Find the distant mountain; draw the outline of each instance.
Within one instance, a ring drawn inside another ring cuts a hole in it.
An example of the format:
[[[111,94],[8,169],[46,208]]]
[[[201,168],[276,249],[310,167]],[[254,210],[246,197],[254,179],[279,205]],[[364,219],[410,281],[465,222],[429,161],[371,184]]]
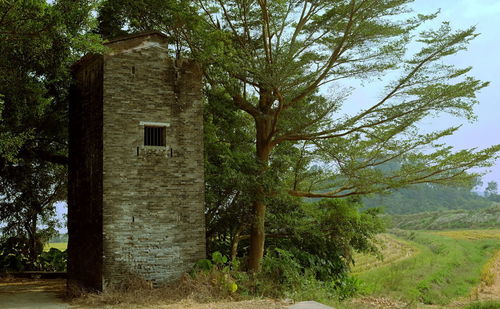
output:
[[[469,189],[429,184],[422,184],[411,188],[399,189],[391,194],[371,196],[363,199],[363,202],[366,208],[383,207],[386,214],[410,214],[433,211],[457,210],[460,209],[467,210],[487,208],[493,205],[493,202],[475,192],[473,192]]]
[[[391,218],[393,228],[417,230],[430,230],[453,229],[472,228],[470,229],[481,228],[500,228],[500,203],[496,203],[493,207],[470,210],[455,210],[428,212],[415,214],[403,215],[392,215]]]

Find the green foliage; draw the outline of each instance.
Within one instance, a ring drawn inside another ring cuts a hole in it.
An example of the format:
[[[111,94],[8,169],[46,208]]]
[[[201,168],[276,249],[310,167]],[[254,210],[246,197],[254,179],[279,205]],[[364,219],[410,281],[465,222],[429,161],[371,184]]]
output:
[[[66,182],[67,142],[68,89],[71,83],[70,66],[85,53],[103,51],[99,36],[91,32],[94,25],[92,13],[98,1],[88,0],[82,1],[60,0],[48,2],[44,0],[14,0],[0,2],[1,17],[0,22],[0,138],[0,218],[2,224],[2,233],[7,236],[14,236],[25,241],[28,251],[23,257],[29,259],[28,268],[35,268],[36,258],[42,251],[36,244],[47,240],[56,230],[54,202],[65,199]]]
[[[3,237],[0,242],[0,272],[15,272],[28,270],[51,271],[66,271],[67,254],[66,251],[62,251],[52,247],[49,251],[43,252],[43,244],[39,240],[36,244],[36,258],[34,261],[31,257],[31,249],[29,245],[29,241],[25,238],[21,236],[16,236],[12,237]]]
[[[206,102],[204,110],[205,180],[205,197],[207,236],[207,244],[209,252],[220,251],[230,256],[231,242],[242,229],[245,222],[250,214],[251,197],[254,193],[256,180],[255,175],[257,168],[253,156],[255,148],[252,142],[251,119],[233,106],[229,98],[225,92],[205,89]]]
[[[227,256],[222,255],[220,252],[217,251],[212,253],[212,261],[217,265],[222,265],[227,263],[228,261]]]
[[[238,270],[236,264],[238,263],[228,263],[228,258],[217,251],[212,253],[212,259],[202,259],[196,262],[191,275],[194,279],[201,280],[205,280],[210,282],[210,284],[220,292],[222,290],[230,293],[235,293],[238,289],[238,285],[234,277]],[[231,269],[232,266],[233,272]]]
[[[228,260],[227,256],[221,254],[219,251],[216,251],[212,253],[212,258],[211,260],[207,259],[201,259],[197,261],[194,267],[194,270],[211,271],[215,269],[225,269],[225,265],[227,264]]]
[[[342,199],[330,200],[326,199],[313,203],[305,203],[288,198],[281,201],[271,203],[268,221],[268,230],[269,236],[267,242],[269,248],[275,247],[290,251],[303,268],[311,270],[317,279],[327,281],[343,279],[351,264],[354,251],[374,253],[378,252],[373,242],[373,237],[384,230],[383,221],[378,217],[379,209],[371,209],[363,212],[359,211],[361,204],[354,200]]]
[[[9,237],[7,238],[3,237],[0,242],[0,272],[13,271],[22,271],[31,267],[30,263],[28,251],[27,241],[21,237]]]
[[[44,252],[39,255],[37,259],[37,269],[45,271],[66,271],[67,259],[67,251],[61,251],[55,248],[51,248],[48,252]]]
[[[314,269],[305,267],[301,265],[302,261],[289,251],[277,248],[268,251],[263,260],[262,271],[258,273],[251,274],[239,273],[234,276],[238,281],[240,288],[240,293],[246,295],[261,296],[277,298],[291,298],[297,301],[314,299],[319,301],[327,299],[344,299],[356,295],[359,289],[359,283],[356,279],[344,274],[344,278],[335,280],[324,281],[318,280]]]
[[[497,182],[493,181],[489,182],[488,183],[484,193],[486,198],[487,198],[491,201],[498,202],[500,202],[500,194],[498,194],[498,186]]]

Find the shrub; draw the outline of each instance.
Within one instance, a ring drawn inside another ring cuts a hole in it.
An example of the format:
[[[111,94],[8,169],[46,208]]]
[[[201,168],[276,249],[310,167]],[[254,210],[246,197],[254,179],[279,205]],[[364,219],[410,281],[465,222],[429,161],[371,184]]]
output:
[[[0,272],[15,272],[29,270],[54,271],[66,271],[67,257],[66,251],[61,251],[52,247],[48,252],[43,252],[39,254],[34,264],[28,259],[28,250],[24,239],[17,237],[11,237],[3,240],[0,244]],[[44,247],[40,243],[40,248]]]
[[[343,299],[354,296],[358,292],[360,284],[357,279],[349,276],[345,273],[335,279],[327,280],[323,281],[318,279],[318,268],[306,266],[305,268],[302,260],[293,252],[278,248],[269,249],[263,260],[262,269],[260,273],[254,274],[238,273],[238,275],[233,275],[240,287],[240,293],[247,295],[271,297],[276,298],[291,298],[297,300]]]
[[[38,256],[37,260],[36,265],[39,270],[48,271],[66,271],[67,263],[67,251],[62,251],[55,248],[51,248],[48,252],[44,252]]]
[[[23,271],[28,267],[29,261],[27,254],[26,242],[24,240],[17,237],[8,237],[10,238],[3,239],[0,243],[0,272],[17,271]]]

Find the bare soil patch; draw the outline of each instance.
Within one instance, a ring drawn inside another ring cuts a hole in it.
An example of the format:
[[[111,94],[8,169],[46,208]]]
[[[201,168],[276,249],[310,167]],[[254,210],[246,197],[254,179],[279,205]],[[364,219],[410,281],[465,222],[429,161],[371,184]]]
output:
[[[16,279],[8,278],[0,280],[0,307],[4,309],[64,309],[69,308],[68,304],[64,302],[62,298],[65,293],[65,289],[66,281],[63,279]]]
[[[487,281],[491,282],[484,282],[480,285],[477,297],[481,301],[485,300],[486,301],[491,300],[500,301],[500,250],[495,256],[493,261],[489,265],[488,275],[492,277]]]
[[[145,308],[158,309],[280,309],[287,308],[283,305],[271,300],[258,300],[236,301],[217,301],[209,303],[198,303],[193,300],[183,300],[174,304],[160,305],[162,304],[151,305],[128,304],[108,305],[101,305],[97,306],[87,305],[80,305],[72,306],[71,309],[95,309],[99,308],[108,309],[141,309]]]

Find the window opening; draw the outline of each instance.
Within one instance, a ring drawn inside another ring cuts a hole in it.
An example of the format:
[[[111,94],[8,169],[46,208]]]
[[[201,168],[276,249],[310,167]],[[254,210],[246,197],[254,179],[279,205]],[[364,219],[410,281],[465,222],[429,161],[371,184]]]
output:
[[[165,127],[144,126],[144,145],[147,146],[166,146],[165,135]]]

